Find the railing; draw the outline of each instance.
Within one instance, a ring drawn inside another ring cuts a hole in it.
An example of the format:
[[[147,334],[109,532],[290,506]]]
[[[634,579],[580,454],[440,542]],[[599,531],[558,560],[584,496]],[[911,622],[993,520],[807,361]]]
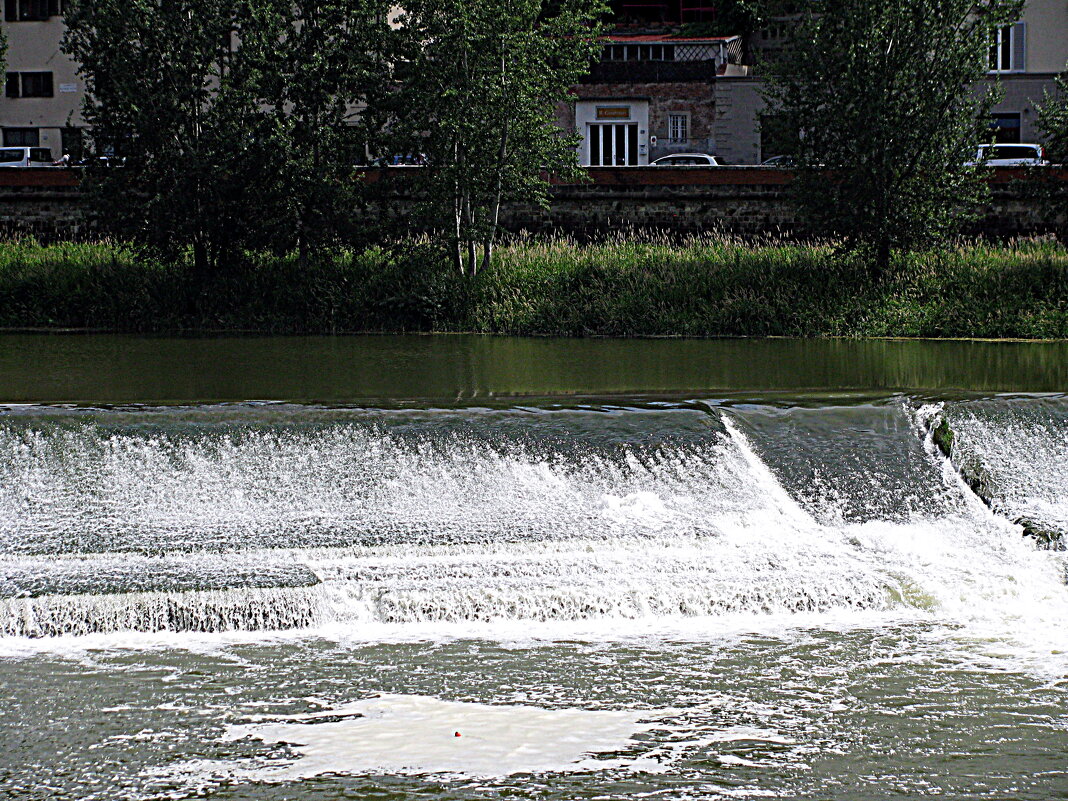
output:
[[[710,82],[714,80],[717,72],[716,62],[712,60],[700,61],[633,61],[619,62],[607,61],[595,62],[591,67],[590,73],[579,82],[587,84],[612,83],[660,83],[683,82]]]

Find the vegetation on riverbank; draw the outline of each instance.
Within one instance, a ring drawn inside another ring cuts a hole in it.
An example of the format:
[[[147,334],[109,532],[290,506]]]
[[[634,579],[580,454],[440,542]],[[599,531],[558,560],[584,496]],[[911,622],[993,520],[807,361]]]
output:
[[[319,333],[369,331],[470,331],[518,335],[605,336],[849,336],[1068,338],[1068,250],[1052,241],[1022,241],[1006,245],[975,243],[897,257],[884,280],[872,281],[870,267],[860,256],[839,254],[829,245],[766,243],[759,246],[717,237],[679,241],[622,238],[584,246],[568,240],[515,241],[497,250],[491,268],[471,279],[441,263],[440,250],[421,244],[337,253],[300,267],[298,258],[252,254],[199,284],[188,264],[140,259],[127,247],[107,243],[42,245],[29,240],[0,243],[0,328],[89,328],[136,332],[239,331],[270,333]]]

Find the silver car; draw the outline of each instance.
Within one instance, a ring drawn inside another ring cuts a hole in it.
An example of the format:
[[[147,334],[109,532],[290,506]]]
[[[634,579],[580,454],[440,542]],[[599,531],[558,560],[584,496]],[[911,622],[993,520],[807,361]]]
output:
[[[677,153],[661,157],[650,163],[650,166],[667,167],[690,166],[726,166],[716,156],[708,154],[696,153]]]
[[[34,167],[53,166],[54,160],[50,149],[37,147],[0,147],[0,167]]]
[[[973,161],[968,162],[968,166],[1012,167],[1022,166],[1046,166],[1050,164],[1044,157],[1044,150],[1042,146],[1037,144],[992,144],[980,146]]]

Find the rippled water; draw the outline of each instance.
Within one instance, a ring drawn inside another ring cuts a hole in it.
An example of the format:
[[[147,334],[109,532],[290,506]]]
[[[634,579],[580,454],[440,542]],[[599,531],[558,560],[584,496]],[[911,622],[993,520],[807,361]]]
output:
[[[611,403],[377,408],[275,403],[100,407],[10,406],[0,417],[0,797],[121,799],[224,798],[877,798],[922,796],[1048,799],[1068,795],[1068,553],[1041,547],[1011,521],[1022,515],[1056,528],[1068,522],[1068,400],[1059,395],[933,395],[657,401],[619,397]],[[989,470],[992,504],[980,502],[929,440],[933,415],[951,423],[961,459],[979,460]]]

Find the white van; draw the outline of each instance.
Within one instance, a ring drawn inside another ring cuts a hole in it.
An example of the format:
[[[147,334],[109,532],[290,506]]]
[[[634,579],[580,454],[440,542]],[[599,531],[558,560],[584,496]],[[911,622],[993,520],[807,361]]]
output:
[[[53,166],[54,160],[50,149],[37,147],[0,147],[0,168],[15,167],[34,167]]]
[[[1050,163],[1045,160],[1043,146],[1036,144],[991,144],[979,146],[974,162],[969,162],[969,166],[1013,167],[1018,166],[1046,166]]]

